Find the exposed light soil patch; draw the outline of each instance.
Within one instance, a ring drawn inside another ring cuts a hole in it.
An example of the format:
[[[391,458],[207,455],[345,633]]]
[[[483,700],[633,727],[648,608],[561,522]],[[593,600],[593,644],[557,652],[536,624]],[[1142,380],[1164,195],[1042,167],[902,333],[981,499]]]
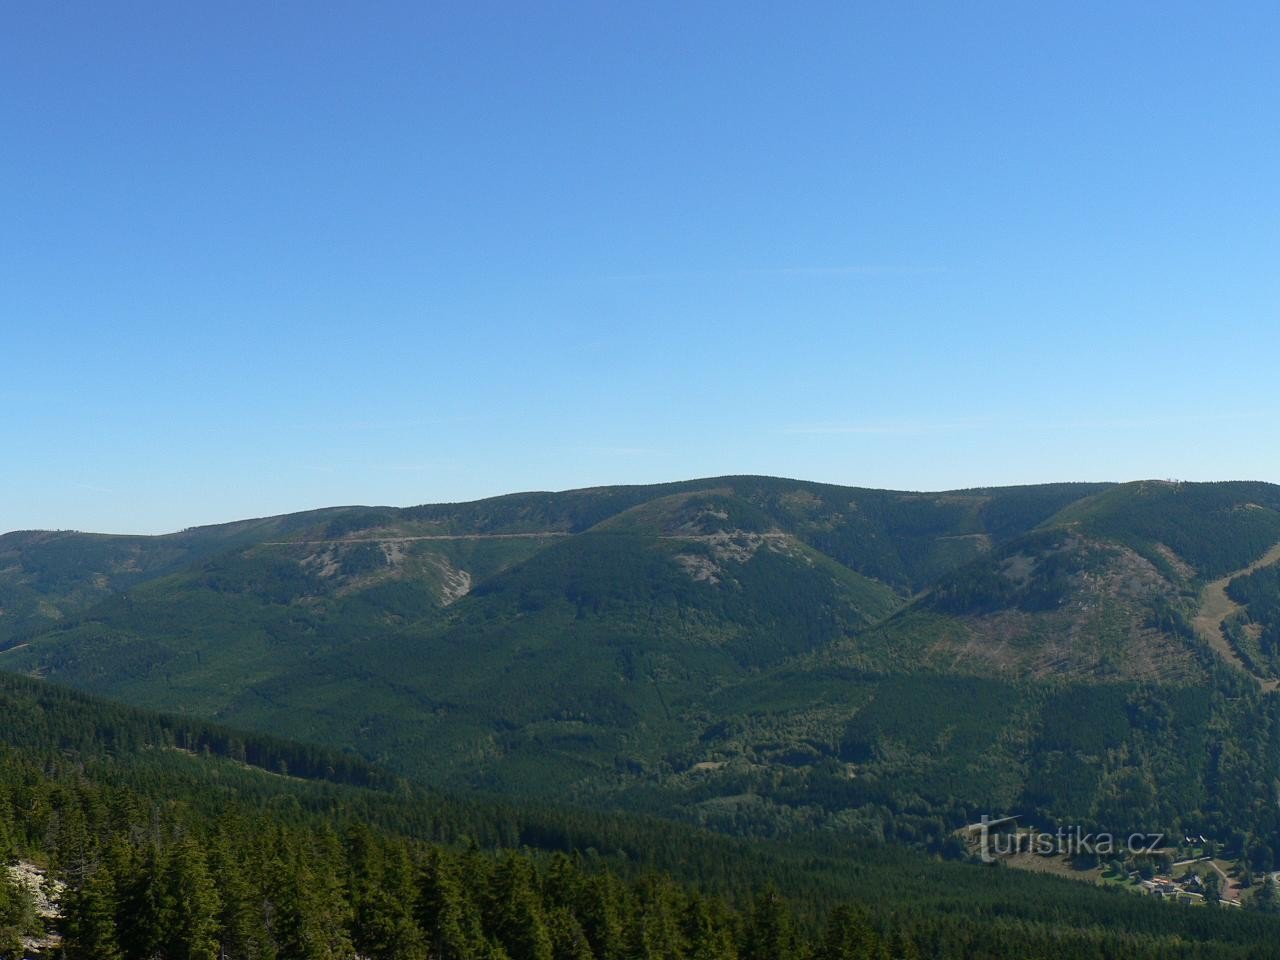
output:
[[[1280,562],[1280,544],[1276,544],[1261,558],[1247,567],[1232,573],[1207,585],[1202,592],[1200,610],[1194,621],[1194,626],[1199,636],[1228,662],[1240,670],[1251,675],[1268,693],[1280,689],[1280,681],[1262,678],[1251,673],[1237,652],[1228,641],[1222,629],[1224,622],[1242,608],[1227,595],[1226,589],[1232,580]]]
[[[393,567],[399,566],[404,560],[406,555],[405,544],[403,540],[389,540],[380,543],[387,565]]]
[[[1179,576],[1186,580],[1194,579],[1195,573],[1194,568],[1188,564],[1164,543],[1155,543],[1154,549],[1170,566]]]
[[[705,555],[691,554],[678,554],[674,558],[695,582],[705,582],[715,585],[720,583],[721,567],[710,557]]]
[[[770,549],[786,550],[790,537],[780,532],[759,533],[735,530],[702,535],[671,535],[660,537],[661,539],[703,543],[709,547],[709,552],[675,554],[675,559],[695,581],[719,584],[725,576],[725,565],[729,563],[744,564],[750,560],[761,547],[767,544]]]
[[[466,570],[453,566],[444,556],[433,556],[428,559],[441,573],[441,603],[446,606],[456,601],[470,592],[473,582],[471,574]]]
[[[45,870],[27,861],[20,861],[7,868],[12,878],[29,891],[33,898],[37,915],[49,926],[60,917],[59,902],[66,886],[61,881],[48,877]],[[31,956],[55,956],[61,944],[61,936],[51,933],[40,938],[23,937],[24,952]]]
[[[280,546],[370,543],[386,544],[391,543],[405,543],[423,541],[460,541],[483,540],[555,538],[571,536],[567,531],[544,531],[540,532],[489,534],[428,535],[387,537],[355,537],[331,539],[305,539],[285,541],[263,541],[263,546]]]

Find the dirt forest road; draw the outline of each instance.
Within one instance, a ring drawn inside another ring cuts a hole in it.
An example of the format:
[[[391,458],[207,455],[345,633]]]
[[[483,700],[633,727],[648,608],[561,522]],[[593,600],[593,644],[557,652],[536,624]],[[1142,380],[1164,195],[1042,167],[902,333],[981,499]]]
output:
[[[1240,610],[1240,606],[1230,599],[1226,592],[1228,584],[1237,577],[1251,573],[1261,568],[1280,562],[1280,544],[1276,544],[1264,556],[1247,567],[1233,572],[1207,585],[1202,592],[1200,610],[1194,621],[1194,626],[1199,636],[1232,665],[1254,677],[1266,692],[1273,692],[1280,688],[1280,681],[1262,678],[1252,674],[1226,638],[1222,630],[1222,625],[1227,618]]]
[[[319,539],[306,539],[279,541],[262,541],[263,546],[289,546],[300,545],[374,543],[403,543],[425,541],[458,541],[561,538],[571,536],[567,531],[542,531],[493,534],[449,534],[406,536],[393,535],[378,537]]]

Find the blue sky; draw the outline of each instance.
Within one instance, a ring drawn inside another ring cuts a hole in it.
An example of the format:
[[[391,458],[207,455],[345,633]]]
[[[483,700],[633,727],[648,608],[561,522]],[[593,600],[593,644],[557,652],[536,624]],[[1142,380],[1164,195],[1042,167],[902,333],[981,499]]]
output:
[[[40,527],[146,532],[340,503],[407,504],[533,490],[750,472],[910,490],[1092,478],[1280,479],[1280,122],[1280,6],[1273,3],[406,4],[244,3],[18,3],[0,7],[0,371],[5,460],[0,476],[0,529]]]

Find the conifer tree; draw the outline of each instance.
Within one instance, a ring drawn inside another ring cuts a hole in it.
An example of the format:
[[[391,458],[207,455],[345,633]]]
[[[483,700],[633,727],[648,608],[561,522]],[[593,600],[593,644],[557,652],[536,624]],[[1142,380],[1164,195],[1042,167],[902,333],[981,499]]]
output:
[[[622,885],[612,874],[606,872],[583,879],[578,888],[574,908],[597,960],[621,960],[624,950],[625,928],[623,917],[625,908]]]
[[[679,960],[683,955],[683,935],[680,922],[680,907],[674,902],[675,892],[669,885],[654,877],[648,877],[642,882],[629,931],[627,956],[629,960]]]
[[[756,899],[746,926],[741,952],[742,960],[796,960],[800,955],[798,940],[793,919],[789,908],[776,889],[770,888],[761,893]]]
[[[1274,875],[1267,875],[1257,891],[1248,903],[1251,908],[1261,913],[1272,914],[1280,913],[1280,894],[1277,890],[1277,886]]]
[[[469,897],[459,877],[457,864],[440,848],[429,851],[421,873],[419,899],[416,912],[419,925],[424,933],[432,960],[482,960],[488,953],[481,925],[480,913]]]
[[[221,903],[201,848],[192,838],[185,837],[174,845],[168,855],[163,874],[165,901],[169,908],[162,934],[168,960],[218,960],[220,951],[220,919]]]
[[[879,937],[864,914],[854,908],[845,906],[834,911],[828,922],[816,960],[873,960],[881,956],[882,950]]]
[[[218,918],[220,960],[264,960],[270,956],[267,946],[268,936],[262,916],[262,897],[249,878],[250,862],[237,858],[233,852],[230,838],[221,830],[210,839],[208,855],[209,872],[219,895],[220,908]],[[261,872],[254,868],[254,874],[260,876]]]
[[[4,795],[0,792],[0,864],[7,864],[12,856],[14,846],[13,839],[13,815],[12,806]]]
[[[555,907],[547,914],[547,925],[551,940],[554,960],[596,960],[580,923],[570,910],[564,907]]]
[[[350,866],[348,885],[353,916],[352,941],[357,953],[373,960],[419,960],[426,955],[424,939],[411,914],[414,898],[402,849],[387,851],[364,824],[357,824],[349,829],[347,835],[347,859]]]
[[[32,930],[35,920],[34,906],[30,893],[25,886],[10,878],[6,869],[7,859],[0,855],[0,960],[23,960],[22,936]]]
[[[1204,881],[1204,898],[1207,906],[1217,908],[1220,904],[1220,880],[1216,871],[1206,874]]]
[[[915,941],[907,930],[899,925],[894,931],[890,939],[889,954],[892,960],[922,960],[922,955]]]
[[[105,865],[99,865],[85,873],[78,886],[66,888],[63,897],[63,948],[66,960],[124,960],[116,924],[117,899],[116,882]]]
[[[167,932],[176,920],[178,904],[166,882],[165,863],[159,842],[148,842],[131,866],[117,868],[119,903],[117,920],[120,942],[126,956],[146,958],[163,955],[167,945]],[[116,863],[123,864],[128,854],[117,850]]]
[[[345,868],[336,841],[326,830],[313,851],[286,837],[279,876],[270,893],[274,916],[273,934],[279,955],[300,960],[348,960],[354,951],[349,938],[350,914],[341,878]]]
[[[501,858],[493,869],[489,886],[488,911],[489,927],[512,960],[552,960],[552,946],[532,865],[526,857],[509,852]]]
[[[737,952],[730,925],[714,915],[712,906],[705,898],[695,895],[690,898],[682,919],[682,929],[687,946],[686,953],[687,960],[735,960]]]

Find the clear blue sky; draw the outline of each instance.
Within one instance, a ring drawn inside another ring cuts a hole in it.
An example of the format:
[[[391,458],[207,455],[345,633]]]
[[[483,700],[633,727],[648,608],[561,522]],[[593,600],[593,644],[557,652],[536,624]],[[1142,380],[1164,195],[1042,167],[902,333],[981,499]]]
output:
[[[407,504],[508,492],[751,472],[915,490],[1059,480],[1158,477],[1280,479],[1280,6],[1276,3],[345,3],[13,3],[0,6],[0,529],[43,527],[146,532],[343,502]]]

